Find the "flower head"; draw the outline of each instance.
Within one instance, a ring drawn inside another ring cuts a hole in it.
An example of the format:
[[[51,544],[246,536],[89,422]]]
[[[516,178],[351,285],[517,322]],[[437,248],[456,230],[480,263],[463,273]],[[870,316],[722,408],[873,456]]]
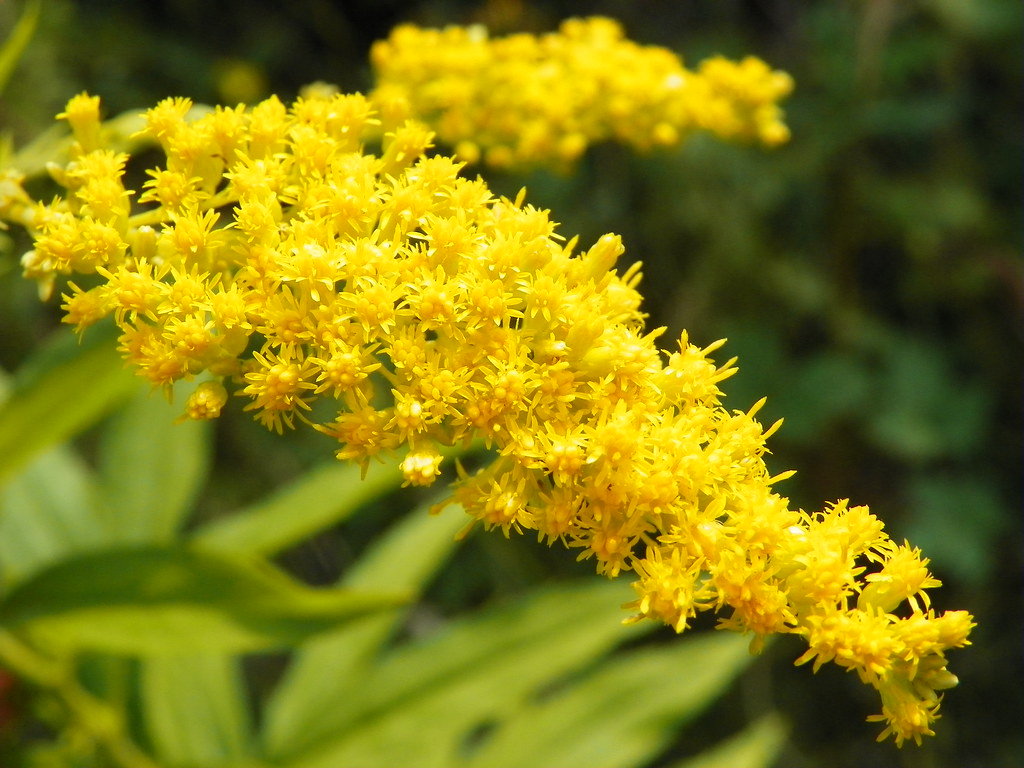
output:
[[[840,502],[813,516],[790,508],[764,464],[765,440],[779,425],[761,426],[758,409],[727,411],[717,386],[736,369],[709,358],[722,342],[699,347],[684,333],[668,353],[656,346],[663,329],[645,331],[636,265],[616,270],[621,240],[608,234],[584,251],[558,235],[548,213],[517,199],[495,198],[481,180],[466,179],[454,158],[426,154],[432,134],[416,121],[396,125],[376,153],[366,148],[379,120],[367,99],[319,87],[286,108],[277,100],[193,116],[186,100],[166,100],[148,113],[146,130],[167,152],[131,216],[125,206],[137,193],[122,186],[126,158],[82,143],[62,175],[67,192],[30,218],[36,247],[23,259],[26,274],[48,285],[60,274],[90,274],[93,288],[69,283],[65,320],[81,329],[110,314],[121,329],[120,350],[144,377],[160,387],[205,375],[185,406],[188,418],[214,418],[233,390],[260,423],[279,432],[306,424],[339,440],[338,458],[365,464],[381,453],[405,452],[400,468],[406,485],[431,485],[441,473],[443,449],[479,438],[494,451],[490,463],[471,475],[460,468],[451,498],[482,526],[564,542],[608,576],[635,572],[634,620],[653,618],[682,631],[699,611],[721,611],[723,627],[753,634],[755,649],[771,633],[801,635],[810,647],[799,661],[837,662],[880,691],[886,731],[900,741],[929,734],[941,690],[956,682],[945,666],[945,651],[966,644],[972,621],[965,612],[932,613],[926,592],[937,584],[917,550],[895,545],[869,510]],[[504,47],[547,47],[568,56],[578,44],[606,50],[611,61],[628,49],[610,24],[573,22],[555,39],[509,38]],[[715,74],[749,101],[764,93],[715,65]],[[493,55],[469,32],[447,32],[476,58]],[[635,53],[649,58],[648,69],[672,73],[677,63],[656,52]],[[405,27],[392,42],[404,51],[420,34]],[[76,96],[69,115],[92,103]]]
[[[613,139],[639,149],[676,145],[694,131],[705,130],[725,140],[756,141],[771,147],[787,141],[789,134],[777,102],[792,91],[792,78],[752,56],[736,62],[716,56],[690,71],[673,52],[657,46],[641,46],[625,38],[620,24],[606,17],[565,20],[557,32],[541,35],[518,34],[491,39],[483,27],[451,27],[441,30],[402,25],[371,51],[377,84],[371,98],[380,110],[385,125],[394,125],[411,116],[426,122],[436,131],[440,140],[467,162],[483,161],[497,167],[543,164],[563,168],[571,166],[590,144]]]

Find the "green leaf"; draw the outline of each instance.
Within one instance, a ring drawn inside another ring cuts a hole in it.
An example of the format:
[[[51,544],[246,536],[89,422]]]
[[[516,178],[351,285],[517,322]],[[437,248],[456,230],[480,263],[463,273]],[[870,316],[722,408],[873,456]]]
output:
[[[181,411],[157,392],[139,389],[131,401],[113,416],[103,432],[100,445],[99,466],[103,491],[119,541],[127,543],[170,542],[180,529],[207,474],[210,458],[210,423],[191,421],[176,423]]]
[[[774,762],[786,739],[787,728],[779,716],[773,713],[763,717],[741,732],[699,755],[676,764],[671,768],[735,768],[739,766],[746,768],[767,768]]]
[[[392,611],[358,620],[340,629],[322,634],[305,643],[295,654],[287,671],[268,703],[262,734],[266,752],[271,755],[283,755],[328,734],[349,720],[360,707],[359,699],[348,692],[364,688],[371,664],[405,611]],[[450,507],[440,516],[427,514],[428,505],[412,512],[373,546],[346,575],[343,584],[352,589],[383,589],[417,596],[423,591],[431,576],[458,544],[455,535],[467,520],[460,507]]]
[[[139,678],[141,710],[145,729],[158,762],[165,765],[207,766],[243,763],[251,754],[251,724],[246,705],[247,699],[237,658],[220,654],[191,654],[183,656],[152,657],[141,661]]]
[[[985,438],[992,411],[991,393],[977,380],[964,380],[955,372],[949,351],[936,343],[900,334],[889,340],[885,348],[876,406],[868,415],[868,435],[885,451],[904,460],[920,462],[948,457],[964,457],[976,451]]]
[[[642,625],[622,626],[620,604],[632,594],[626,583],[589,579],[582,583],[547,588],[509,605],[500,606],[446,626],[441,632],[404,645],[379,664],[361,688],[356,716],[282,762],[293,768],[328,768],[339,765],[384,766],[407,763],[413,756],[420,767],[449,765],[460,746],[477,728],[518,709],[526,698],[570,672],[582,668],[616,644],[655,627]]]
[[[108,528],[99,503],[99,495],[92,473],[75,453],[61,445],[37,458],[0,490],[0,574],[5,585],[10,585],[69,553],[101,546],[109,541]]]
[[[664,748],[680,725],[701,713],[751,661],[747,639],[733,634],[709,633],[699,637],[675,642],[657,648],[638,650],[599,663],[596,669],[581,681],[539,703],[529,703],[499,727],[481,749],[466,762],[477,768],[500,767],[510,765],[556,765],[562,768],[617,768],[645,764]]]
[[[830,423],[863,412],[870,393],[870,381],[865,367],[851,356],[839,353],[826,353],[811,358],[796,367],[792,383],[778,393],[778,410],[785,414],[785,423],[781,433],[787,441],[814,444],[828,428]]]
[[[29,362],[15,374],[11,394],[0,408],[0,487],[42,451],[71,437],[90,425],[137,389],[141,385],[124,367],[110,331],[97,329],[97,333],[87,335],[80,347],[72,334],[58,334],[55,342],[40,349]]]
[[[194,540],[212,548],[266,555],[275,554],[347,518],[365,504],[401,484],[402,476],[395,461],[371,465],[363,480],[359,466],[333,461],[308,472],[295,482],[261,503],[206,524],[194,533]]]
[[[343,589],[311,589],[263,561],[193,548],[153,546],[111,549],[68,558],[24,581],[0,602],[0,623],[31,633],[39,642],[69,650],[85,649],[133,655],[170,654],[199,651],[243,652],[288,646],[349,620],[400,604],[399,595]]]
[[[39,17],[41,6],[41,0],[27,0],[23,9],[22,13],[11,32],[0,48],[0,93],[4,90],[17,64],[35,32]]]
[[[978,470],[956,472],[943,469],[914,478],[908,483],[907,518],[901,531],[927,554],[936,568],[954,575],[958,581],[980,588],[990,580],[999,563],[992,553],[998,550],[1000,539],[1017,524],[1016,515],[1000,497],[998,483]]]

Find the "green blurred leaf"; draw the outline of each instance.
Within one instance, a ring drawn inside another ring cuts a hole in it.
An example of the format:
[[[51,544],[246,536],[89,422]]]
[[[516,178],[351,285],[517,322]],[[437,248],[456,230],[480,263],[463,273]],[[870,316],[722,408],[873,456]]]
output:
[[[251,724],[246,702],[247,698],[237,658],[220,654],[191,654],[182,656],[152,657],[141,661],[139,677],[141,710],[145,729],[160,764],[192,766],[240,765],[251,756]]]
[[[779,336],[762,325],[755,325],[741,320],[722,324],[715,332],[728,340],[717,356],[722,361],[734,356],[739,357],[740,375],[733,376],[723,382],[722,387],[727,396],[726,405],[731,408],[748,408],[763,396],[768,396],[767,408],[774,408],[777,392],[771,390],[771,384],[788,374],[791,366],[784,356]],[[778,416],[762,414],[762,418],[769,423]]]
[[[618,606],[633,594],[626,583],[590,579],[582,583],[556,586],[537,591],[511,604],[499,606],[447,625],[438,633],[401,646],[378,664],[362,688],[355,717],[299,754],[286,755],[282,761],[292,768],[328,768],[339,765],[382,766],[406,763],[414,755],[419,768],[449,765],[462,744],[478,727],[516,711],[529,695],[600,657],[616,644],[655,627],[637,624],[624,628]]]
[[[212,548],[268,555],[277,553],[347,518],[366,503],[399,486],[403,478],[395,460],[372,464],[362,480],[359,466],[334,461],[310,470],[293,483],[262,502],[206,524],[194,533],[194,540]]]
[[[43,347],[15,374],[10,395],[0,408],[0,487],[42,451],[71,437],[90,425],[139,387],[139,382],[125,369],[117,351],[111,331],[98,330],[87,336],[80,346],[70,333],[57,335],[54,341]]]
[[[911,139],[928,135],[937,132],[955,122],[960,106],[947,93],[917,93],[910,95],[903,93],[899,97],[887,98],[879,98],[865,105],[862,125],[872,133],[888,138]]]
[[[14,27],[0,48],[0,94],[4,90],[25,49],[28,45],[36,29],[42,4],[40,0],[26,0],[22,13]]]
[[[210,423],[190,421],[175,423],[181,411],[156,392],[139,389],[127,406],[114,414],[101,435],[99,465],[102,488],[119,541],[127,543],[168,542],[179,531],[206,477],[210,459]]]
[[[1005,39],[1020,33],[1020,3],[1013,0],[928,0],[925,4],[952,30],[962,35],[976,37],[982,40],[993,37]]]
[[[45,565],[69,553],[97,547],[109,541],[109,529],[102,513],[94,476],[78,456],[67,448],[59,446],[39,456],[0,490],[0,573],[5,586],[21,579]]]
[[[70,649],[81,648],[124,654],[177,654],[196,651],[240,652],[288,646],[348,620],[401,604],[399,595],[342,589],[312,589],[262,561],[192,548],[150,547],[108,549],[65,559],[19,585],[0,602],[0,622],[30,633],[41,642]]]
[[[360,619],[340,629],[322,634],[305,643],[296,652],[285,674],[268,702],[262,734],[266,752],[275,756],[298,750],[330,734],[350,720],[361,707],[361,699],[347,692],[364,689],[373,661],[405,612],[393,611]],[[417,596],[424,590],[432,575],[459,543],[454,536],[467,522],[461,508],[451,507],[439,516],[427,514],[428,506],[414,511],[374,544],[345,577],[342,584],[353,589],[386,589]]]
[[[763,717],[745,730],[697,756],[676,764],[671,768],[768,768],[775,760],[786,739],[787,728],[779,716],[774,714],[770,714]]]
[[[814,443],[826,429],[831,421],[844,417],[854,417],[866,405],[870,389],[870,382],[866,367],[851,356],[839,352],[812,357],[800,366],[789,387],[779,393],[777,405],[779,411],[785,414],[785,423],[782,433],[788,441]]]
[[[883,351],[882,368],[877,384],[874,407],[868,413],[868,435],[890,454],[909,460],[923,461],[943,457],[959,457],[973,452],[985,435],[991,409],[990,393],[980,383],[963,381],[954,371],[947,352],[937,344],[899,334],[888,341]]]
[[[915,479],[910,483],[908,507],[909,518],[905,525],[905,532],[914,545],[920,547],[938,568],[949,571],[960,581],[979,587],[987,581],[995,570],[998,561],[993,556],[999,540],[1015,523],[1013,515],[1006,510],[994,483],[987,478],[974,475],[960,476],[944,473],[940,475],[926,475]]]
[[[679,641],[661,647],[634,651],[598,663],[593,671],[582,680],[541,702],[528,704],[499,726],[480,751],[470,756],[465,764],[480,768],[499,768],[509,765],[555,765],[565,768],[620,768],[645,764],[667,745],[677,727],[701,713],[752,660],[747,639],[735,634],[709,633],[703,636]]]
[[[862,194],[878,221],[889,223],[910,234],[924,230],[943,237],[958,233],[968,234],[980,231],[987,214],[986,201],[982,192],[965,180],[938,178],[894,178],[877,173],[866,173],[859,183],[863,188]]]

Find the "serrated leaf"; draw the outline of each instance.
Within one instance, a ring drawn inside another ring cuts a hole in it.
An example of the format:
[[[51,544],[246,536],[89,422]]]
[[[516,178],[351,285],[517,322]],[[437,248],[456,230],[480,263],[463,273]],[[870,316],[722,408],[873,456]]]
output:
[[[956,473],[944,468],[939,471],[914,477],[908,484],[907,519],[904,524],[904,532],[913,543],[927,553],[935,568],[954,574],[958,581],[980,587],[990,579],[999,562],[991,554],[998,549],[998,541],[1015,523],[1015,514],[1000,497],[997,482],[980,472]]]
[[[878,404],[867,415],[867,433],[886,452],[909,461],[933,460],[943,457],[961,457],[975,451],[985,436],[991,413],[991,393],[977,381],[963,380],[953,369],[949,352],[935,343],[904,336],[896,336],[889,340],[884,350],[884,369],[879,383],[882,396],[877,398]]]
[[[65,559],[18,585],[0,603],[0,623],[31,634],[39,642],[69,650],[84,649],[132,655],[171,654],[200,651],[244,652],[289,646],[343,622],[401,604],[400,595],[342,589],[312,589],[265,562],[192,548],[150,546],[110,549]]]

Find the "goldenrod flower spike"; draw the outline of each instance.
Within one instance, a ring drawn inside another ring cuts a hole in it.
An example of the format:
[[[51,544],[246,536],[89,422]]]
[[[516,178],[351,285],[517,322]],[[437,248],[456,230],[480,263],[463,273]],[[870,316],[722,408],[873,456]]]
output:
[[[598,17],[566,20],[557,32],[538,36],[523,34],[491,39],[483,27],[451,27],[441,30],[402,25],[374,46],[371,54],[377,85],[371,96],[388,127],[412,116],[429,124],[460,159],[470,162],[481,160],[495,167],[540,165],[569,168],[591,144],[614,139],[641,150],[678,144],[696,130],[705,130],[724,140],[755,141],[771,147],[786,142],[789,136],[778,102],[792,91],[792,78],[751,56],[737,63],[718,56],[701,63],[696,71],[685,68],[679,57],[665,48],[638,45],[625,38],[619,24],[611,19]]]
[[[938,585],[917,549],[895,544],[867,508],[839,502],[814,515],[795,510],[771,487],[790,473],[771,476],[764,463],[765,440],[779,425],[764,428],[755,417],[763,401],[744,412],[724,409],[719,385],[736,367],[709,359],[723,341],[700,348],[684,332],[668,354],[655,345],[663,329],[645,332],[636,265],[618,273],[613,266],[623,250],[619,237],[607,234],[584,252],[557,235],[548,214],[523,201],[494,198],[483,181],[460,177],[461,162],[425,153],[432,136],[420,123],[406,122],[389,129],[381,155],[362,148],[378,119],[366,99],[320,87],[286,108],[274,97],[258,105],[193,115],[186,100],[166,100],[147,114],[147,130],[167,152],[167,164],[152,170],[137,213],[125,208],[137,191],[123,188],[124,157],[83,143],[58,177],[67,194],[18,216],[36,238],[24,261],[26,275],[49,285],[57,275],[81,274],[64,295],[65,320],[80,330],[110,314],[121,329],[120,349],[141,375],[160,387],[205,374],[185,405],[188,418],[215,418],[233,390],[262,424],[279,432],[305,423],[339,440],[338,458],[366,464],[377,454],[401,451],[404,483],[429,486],[440,475],[445,447],[480,439],[494,450],[493,461],[473,475],[460,469],[452,496],[478,524],[570,546],[607,576],[635,572],[631,620],[656,619],[682,632],[697,613],[716,610],[722,627],[751,634],[755,651],[772,634],[798,634],[809,646],[797,662],[837,663],[880,691],[884,732],[901,742],[931,734],[941,692],[957,681],[946,669],[945,651],[967,644],[972,621],[965,611],[933,612],[926,591]],[[545,45],[556,48],[582,39],[614,49],[623,44],[607,22],[575,22]],[[503,45],[536,47],[534,38],[512,38]],[[395,34],[399,42],[421,34],[406,27]],[[468,32],[423,33],[462,40]]]

